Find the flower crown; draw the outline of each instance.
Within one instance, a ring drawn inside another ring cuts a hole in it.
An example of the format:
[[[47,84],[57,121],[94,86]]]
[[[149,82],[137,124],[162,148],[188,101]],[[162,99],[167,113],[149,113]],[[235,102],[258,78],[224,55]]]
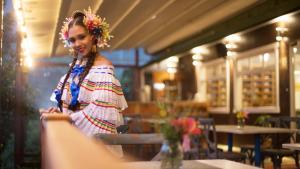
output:
[[[109,25],[105,20],[105,18],[101,18],[97,15],[93,14],[90,7],[89,6],[88,10],[84,10],[83,15],[84,13],[84,17],[83,22],[90,34],[94,35],[97,40],[97,46],[101,48],[108,47],[109,47],[108,42],[108,41],[114,36],[110,35],[109,29]],[[66,19],[62,26],[60,34],[60,38],[63,42],[65,47],[71,47],[71,43],[70,45],[68,34],[69,36],[68,27],[69,23],[75,18],[71,17],[68,17],[70,18],[66,18]]]

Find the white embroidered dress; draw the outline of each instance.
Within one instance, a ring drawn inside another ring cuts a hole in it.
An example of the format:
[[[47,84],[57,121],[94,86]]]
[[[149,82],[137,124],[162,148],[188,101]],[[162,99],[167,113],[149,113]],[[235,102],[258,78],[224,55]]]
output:
[[[70,115],[74,125],[83,132],[86,136],[92,136],[97,133],[116,133],[116,127],[123,124],[123,118],[120,112],[128,107],[122,91],[122,89],[119,80],[115,78],[114,71],[114,67],[110,65],[101,65],[97,66],[93,66],[81,84],[78,99],[80,106],[79,110],[74,112],[74,111],[68,109],[68,107],[71,102],[71,98],[70,85],[73,79],[71,75],[69,79],[65,85],[63,93],[61,99],[63,103],[63,113]],[[62,85],[66,75],[64,75],[61,79],[55,91],[61,90]],[[55,102],[57,102],[55,98],[55,93],[53,93],[50,99]],[[78,76],[77,79],[75,78],[78,82]]]

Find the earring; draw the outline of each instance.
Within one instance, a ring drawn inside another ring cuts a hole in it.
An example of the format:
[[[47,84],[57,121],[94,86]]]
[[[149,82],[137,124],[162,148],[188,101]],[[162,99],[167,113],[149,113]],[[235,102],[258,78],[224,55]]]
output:
[[[97,46],[95,45],[92,46],[92,51],[93,53],[97,53]]]

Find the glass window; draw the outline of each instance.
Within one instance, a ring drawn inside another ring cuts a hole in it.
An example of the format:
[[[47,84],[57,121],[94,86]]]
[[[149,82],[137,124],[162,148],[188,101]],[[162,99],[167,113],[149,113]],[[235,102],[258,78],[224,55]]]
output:
[[[265,68],[270,67],[274,67],[275,65],[275,58],[276,60],[275,53],[273,52],[268,52],[263,54],[264,66]]]
[[[250,70],[254,70],[260,68],[264,67],[263,66],[263,55],[256,55],[258,56],[254,56],[250,58]]]
[[[249,58],[244,58],[246,59],[241,59],[237,61],[237,72],[239,73],[244,71],[248,71],[249,69]]]
[[[234,107],[238,110],[248,108],[253,108],[271,106],[275,107],[277,103],[276,100],[277,95],[276,90],[276,78],[275,74],[276,70],[276,62],[275,51],[270,51],[272,52],[267,52],[245,58],[238,60],[236,68],[239,73],[236,78],[236,89],[235,93],[236,107]],[[249,63],[249,69],[247,69],[247,63]]]
[[[226,62],[224,61],[225,62],[214,64],[215,65],[210,65],[206,67],[207,77],[206,81],[207,91],[207,100],[209,104],[209,107],[216,108],[223,108],[227,106],[227,93],[226,74]]]

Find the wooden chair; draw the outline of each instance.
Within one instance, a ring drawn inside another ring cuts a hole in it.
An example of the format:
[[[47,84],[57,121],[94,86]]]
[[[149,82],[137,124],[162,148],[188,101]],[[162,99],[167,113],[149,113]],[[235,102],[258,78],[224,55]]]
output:
[[[273,147],[262,149],[262,161],[264,161],[265,157],[270,157],[273,163],[273,168],[277,169],[281,169],[282,158],[285,157],[289,156],[294,158],[295,162],[297,168],[299,168],[299,163],[298,159],[299,155],[298,156],[298,151],[291,150],[282,148],[282,144],[290,141],[290,139],[296,140],[295,139],[293,133],[286,135],[280,135],[280,138],[278,134],[274,135],[273,136],[272,141],[273,139],[272,146]],[[275,127],[290,128],[291,121],[300,124],[300,118],[285,117],[281,117],[279,118],[273,118],[267,119],[271,122],[276,122],[271,125]]]
[[[279,118],[267,116],[260,116],[261,119],[259,123],[256,123],[256,125],[266,127],[280,127],[280,122]],[[247,145],[242,145],[240,146],[241,150],[241,153],[247,154],[246,155],[249,160],[249,163],[252,164],[254,163],[254,147],[256,147],[252,144],[245,144]],[[263,134],[262,136],[261,134],[260,141],[261,149],[271,148],[270,141],[272,139],[271,135],[267,134]]]
[[[203,135],[206,141],[207,145],[206,150],[205,149],[207,158],[212,159],[226,159],[236,161],[242,162],[241,161],[245,163],[246,155],[242,153],[230,152],[224,152],[217,148],[217,138],[214,120],[211,118],[199,118],[200,125],[202,129]]]

